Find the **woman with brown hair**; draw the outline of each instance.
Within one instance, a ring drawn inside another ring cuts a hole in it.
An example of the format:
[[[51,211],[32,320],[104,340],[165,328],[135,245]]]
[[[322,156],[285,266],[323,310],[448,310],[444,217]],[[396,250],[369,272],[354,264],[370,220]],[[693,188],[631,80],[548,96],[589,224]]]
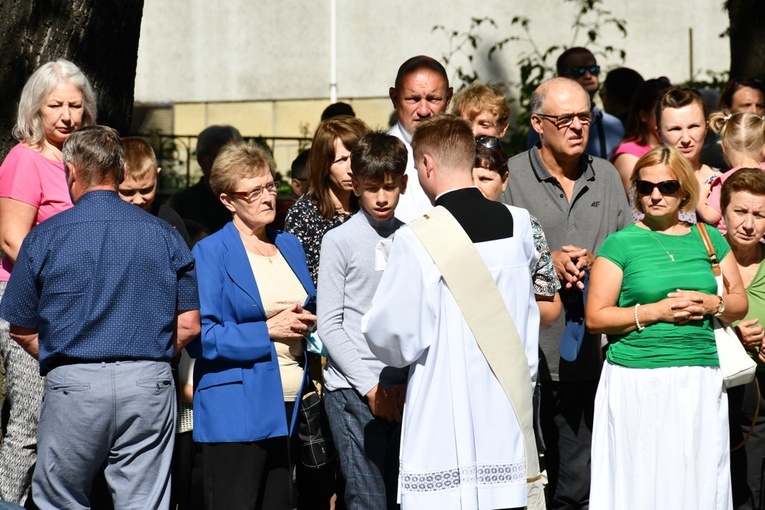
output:
[[[368,129],[367,125],[357,117],[339,116],[320,123],[314,136],[307,165],[308,179],[307,192],[292,206],[285,220],[285,230],[297,236],[304,248],[310,272],[315,284],[317,279],[319,262],[319,253],[323,236],[330,229],[348,220],[358,208],[357,200],[352,190],[350,160],[350,153],[358,140]]]
[[[659,138],[664,145],[679,150],[690,163],[699,186],[699,192],[696,203],[692,204],[694,208],[682,218],[692,222],[696,221],[695,209],[705,203],[711,189],[712,182],[721,175],[720,170],[701,163],[701,153],[707,133],[707,121],[704,102],[699,92],[688,87],[672,87],[663,94],[656,105],[656,125]]]

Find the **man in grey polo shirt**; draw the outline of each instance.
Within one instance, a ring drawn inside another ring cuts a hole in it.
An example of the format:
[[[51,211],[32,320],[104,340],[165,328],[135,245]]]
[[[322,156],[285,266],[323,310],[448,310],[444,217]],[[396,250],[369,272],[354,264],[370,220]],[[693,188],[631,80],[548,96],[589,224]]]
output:
[[[562,286],[561,295],[567,312],[553,327],[540,333],[541,353],[539,371],[541,394],[541,423],[546,450],[545,459],[550,480],[548,508],[588,508],[590,474],[590,443],[595,392],[602,362],[600,351],[600,335],[577,334],[582,320],[582,290],[595,253],[607,235],[626,226],[631,220],[630,210],[617,170],[605,160],[585,154],[592,115],[589,95],[580,84],[567,78],[557,77],[542,83],[531,97],[531,125],[541,140],[535,147],[512,158],[509,163],[509,183],[502,199],[507,203],[525,208],[540,221],[548,241],[556,270]],[[559,348],[570,361],[561,359]]]

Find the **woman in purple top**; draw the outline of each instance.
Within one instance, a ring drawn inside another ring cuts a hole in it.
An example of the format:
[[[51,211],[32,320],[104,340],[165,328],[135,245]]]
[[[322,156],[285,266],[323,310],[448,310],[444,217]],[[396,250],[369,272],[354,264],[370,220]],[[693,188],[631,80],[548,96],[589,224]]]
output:
[[[96,100],[90,83],[77,66],[64,59],[45,64],[36,70],[24,86],[19,103],[17,122],[12,134],[19,142],[8,154],[0,167],[0,247],[4,254],[0,268],[0,297],[4,291],[14,262],[22,242],[29,231],[40,222],[72,206],[61,152],[64,143],[71,134],[81,127],[95,124],[96,112]],[[39,364],[9,338],[7,321],[0,321],[0,351],[6,370],[6,397],[10,410],[7,432],[0,450],[0,500],[24,504],[30,486],[32,470],[36,459],[35,449],[38,414],[44,379],[39,376]]]

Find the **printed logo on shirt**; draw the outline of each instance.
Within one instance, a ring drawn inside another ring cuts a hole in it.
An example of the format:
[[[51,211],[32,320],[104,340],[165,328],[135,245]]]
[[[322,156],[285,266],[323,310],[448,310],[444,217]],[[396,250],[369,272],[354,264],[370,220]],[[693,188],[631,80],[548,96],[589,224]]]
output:
[[[600,201],[596,201],[592,203],[591,206],[592,207],[596,208],[600,206]]]

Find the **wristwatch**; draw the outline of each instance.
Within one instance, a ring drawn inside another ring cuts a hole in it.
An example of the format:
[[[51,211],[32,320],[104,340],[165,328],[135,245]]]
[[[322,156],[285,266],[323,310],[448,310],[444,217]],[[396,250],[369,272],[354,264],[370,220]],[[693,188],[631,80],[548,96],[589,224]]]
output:
[[[714,313],[714,317],[719,317],[724,313],[725,309],[725,304],[723,300],[722,296],[717,296],[719,300],[716,313]]]

